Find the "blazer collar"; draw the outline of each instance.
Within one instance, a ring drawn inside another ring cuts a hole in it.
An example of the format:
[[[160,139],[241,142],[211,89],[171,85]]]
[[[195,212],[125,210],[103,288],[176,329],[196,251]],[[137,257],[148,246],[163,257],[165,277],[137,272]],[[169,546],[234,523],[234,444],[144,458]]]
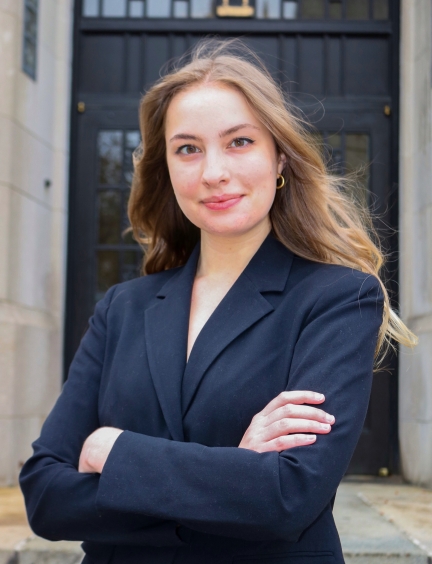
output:
[[[186,359],[191,295],[200,249],[198,242],[186,264],[158,291],[156,303],[145,311],[145,323],[146,343],[150,369],[154,384],[167,425],[174,440],[184,441],[182,419],[190,406],[204,374],[222,351],[238,336],[273,310],[273,306],[262,294],[266,292],[282,292],[286,285],[294,255],[288,250],[270,233],[209,319],[196,339],[187,364]]]

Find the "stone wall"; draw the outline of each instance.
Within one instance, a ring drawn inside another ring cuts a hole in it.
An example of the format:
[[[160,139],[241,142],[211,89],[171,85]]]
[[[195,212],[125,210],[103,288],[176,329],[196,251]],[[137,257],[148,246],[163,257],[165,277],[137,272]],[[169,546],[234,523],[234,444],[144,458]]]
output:
[[[72,0],[39,0],[37,77],[35,81],[21,71],[24,0],[0,0],[0,367],[0,442],[2,449],[0,460],[0,484],[15,484],[20,465],[31,453],[30,443],[37,437],[42,423],[60,390],[62,369],[62,343],[66,245],[69,127],[72,41]]]
[[[399,398],[401,459],[403,475],[407,480],[432,487],[432,75],[432,0],[403,0],[401,19],[401,111],[400,156],[400,280],[402,317],[419,337],[419,346],[412,352],[406,349],[400,352]]]

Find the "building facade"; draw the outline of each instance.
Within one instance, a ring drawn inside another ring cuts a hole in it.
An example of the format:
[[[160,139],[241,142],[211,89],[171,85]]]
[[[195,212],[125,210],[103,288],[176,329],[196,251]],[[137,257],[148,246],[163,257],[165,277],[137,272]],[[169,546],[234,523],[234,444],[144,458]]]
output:
[[[395,232],[386,232],[386,245],[392,257],[387,273],[389,286],[400,305],[403,318],[420,337],[419,347],[389,360],[394,372],[376,374],[367,423],[349,471],[373,474],[401,471],[407,480],[432,487],[432,137],[432,0],[401,0],[401,4],[384,0],[257,0],[248,4],[254,15],[239,12],[242,2],[131,0],[0,0],[0,398],[0,436],[4,447],[0,463],[0,484],[13,484],[46,415],[60,391],[64,372],[78,343],[95,302],[111,284],[137,275],[141,252],[124,232],[131,170],[131,153],[139,142],[137,108],[141,92],[158,77],[161,68],[169,59],[180,55],[202,35],[242,36],[266,61],[298,107],[309,116],[336,170],[347,173],[366,163],[359,193]]]

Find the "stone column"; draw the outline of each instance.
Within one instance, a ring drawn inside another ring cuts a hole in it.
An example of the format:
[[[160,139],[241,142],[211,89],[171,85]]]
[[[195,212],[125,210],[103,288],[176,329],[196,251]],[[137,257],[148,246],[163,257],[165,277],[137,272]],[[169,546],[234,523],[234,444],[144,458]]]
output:
[[[401,311],[403,319],[419,337],[419,346],[412,351],[402,347],[400,355],[399,405],[400,420],[399,425],[402,471],[405,478],[412,482],[432,487],[432,75],[432,0],[401,0],[401,119],[400,142],[400,269]]]
[[[1,368],[0,385],[0,485],[15,484],[20,466],[31,453],[30,443],[38,436],[42,424],[60,390],[62,370],[62,345],[65,274],[70,98],[72,42],[73,0],[41,0],[39,4],[37,77],[35,81],[22,71],[23,20],[24,0],[0,0],[0,364]]]

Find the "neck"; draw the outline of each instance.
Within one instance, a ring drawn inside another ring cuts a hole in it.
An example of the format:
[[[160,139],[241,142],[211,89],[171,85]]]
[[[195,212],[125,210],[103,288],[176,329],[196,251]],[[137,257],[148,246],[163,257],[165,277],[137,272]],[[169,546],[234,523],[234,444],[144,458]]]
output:
[[[261,245],[271,230],[270,222],[268,221],[253,230],[243,234],[231,237],[227,237],[208,233],[201,230],[201,239],[200,256],[197,269],[197,277],[216,277],[237,278]]]

